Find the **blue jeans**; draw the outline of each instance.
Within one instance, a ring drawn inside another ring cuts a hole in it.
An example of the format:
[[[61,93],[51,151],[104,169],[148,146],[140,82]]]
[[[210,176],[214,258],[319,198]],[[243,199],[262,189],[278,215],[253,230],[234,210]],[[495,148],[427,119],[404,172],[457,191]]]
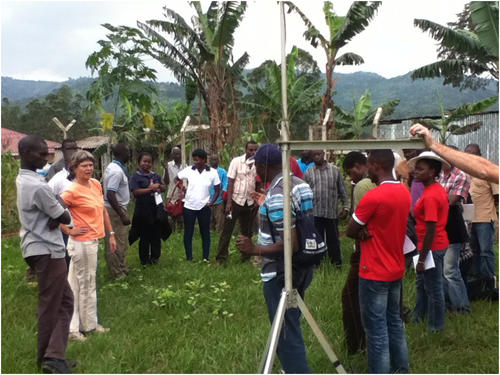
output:
[[[193,260],[192,251],[192,243],[196,219],[198,219],[199,227],[202,240],[203,258],[208,260],[210,249],[210,232],[211,210],[208,206],[206,206],[199,210],[191,210],[184,207],[183,211],[184,225],[184,242],[186,257],[187,260]]]
[[[472,223],[472,237],[471,242],[476,244],[476,247],[479,251],[476,263],[476,268],[479,276],[492,278],[495,274],[495,255],[493,246],[495,229],[493,220],[492,222],[478,223]]]
[[[421,322],[426,316],[428,320],[428,327],[430,331],[436,331],[444,329],[445,316],[446,310],[444,291],[443,264],[446,249],[442,250],[432,251],[435,267],[426,271],[421,273],[417,273],[416,284],[417,288],[416,301],[416,305],[413,314],[413,322]]]
[[[446,306],[453,311],[470,312],[470,306],[466,287],[460,271],[459,262],[461,250],[463,249],[465,243],[454,243],[449,245],[449,246],[444,257],[443,274],[444,280],[444,287]]]
[[[408,353],[403,323],[400,312],[400,292],[402,287],[402,283],[401,279],[394,281],[382,281],[370,280],[359,277],[359,297],[361,317],[366,336],[368,355],[369,373],[388,373],[392,372],[401,373],[407,373],[409,369]]]
[[[291,308],[286,310],[283,325],[278,342],[277,353],[285,373],[312,373],[308,366],[300,321],[301,311],[297,308]],[[282,290],[284,287],[284,283],[276,278],[263,283],[263,291],[267,306],[270,321],[273,322],[280,299]],[[300,273],[294,282],[300,295],[304,300],[305,291],[312,281],[314,271],[310,268]]]

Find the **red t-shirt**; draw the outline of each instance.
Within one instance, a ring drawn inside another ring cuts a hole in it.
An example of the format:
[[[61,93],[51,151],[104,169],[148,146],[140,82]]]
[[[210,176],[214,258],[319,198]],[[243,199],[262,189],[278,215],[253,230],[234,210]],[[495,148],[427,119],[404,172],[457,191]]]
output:
[[[367,192],[362,198],[352,218],[361,225],[366,225],[371,238],[361,242],[361,257],[359,271],[359,276],[366,279],[381,281],[394,281],[400,279],[404,276],[405,260],[403,249],[408,217],[411,204],[411,196],[407,189],[402,183],[394,181],[387,181]]]
[[[431,249],[434,250],[441,250],[445,249],[449,246],[449,242],[446,230],[445,228],[447,223],[448,218],[449,202],[445,189],[437,182],[425,188],[422,194],[415,204],[413,212],[416,222],[416,229],[418,241],[418,250],[422,249],[423,242],[426,230],[426,222],[436,222],[436,229]]]

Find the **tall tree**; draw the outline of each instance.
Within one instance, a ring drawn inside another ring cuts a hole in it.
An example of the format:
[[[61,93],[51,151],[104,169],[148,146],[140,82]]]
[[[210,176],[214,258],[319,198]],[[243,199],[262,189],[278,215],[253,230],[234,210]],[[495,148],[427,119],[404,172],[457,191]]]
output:
[[[221,151],[225,144],[232,143],[237,137],[239,130],[238,108],[239,94],[236,89],[236,85],[242,76],[243,69],[248,62],[248,56],[246,52],[234,62],[233,57],[234,33],[242,20],[246,7],[246,2],[227,1],[223,2],[211,2],[207,11],[203,12],[200,2],[196,1],[190,3],[194,8],[196,15],[192,17],[190,26],[178,13],[171,9],[164,8],[166,20],[151,20],[144,23],[138,22],[138,27],[145,32],[151,44],[148,53],[173,72],[176,78],[182,83],[195,82],[199,94],[203,99],[209,117],[211,130],[211,140],[213,151]]]
[[[418,119],[417,122],[422,124],[428,128],[439,132],[439,142],[445,144],[451,135],[461,135],[476,131],[483,125],[482,121],[462,126],[456,123],[457,122],[469,116],[486,110],[498,101],[498,96],[491,97],[474,103],[466,103],[450,111],[445,110],[441,97],[438,92],[437,95],[441,113],[441,118],[436,120],[432,119]]]
[[[89,102],[89,109],[98,109],[101,113],[101,120],[102,130],[110,139],[109,144],[117,140],[122,140],[134,143],[141,139],[148,138],[150,130],[154,128],[154,118],[151,111],[163,112],[163,107],[156,97],[157,92],[151,81],[156,81],[156,71],[143,63],[142,57],[146,52],[148,45],[139,29],[122,26],[116,27],[108,24],[102,26],[111,32],[106,35],[107,40],[98,40],[101,50],[91,53],[86,62],[86,67],[91,69],[92,74],[97,71],[98,77],[91,85],[87,95]],[[103,107],[104,102],[111,99],[115,102],[113,112],[106,112]]]
[[[458,15],[458,22],[450,23],[446,27],[424,19],[415,19],[413,24],[426,32],[430,32],[431,36],[441,44],[438,50],[438,61],[414,70],[411,75],[412,79],[444,77],[444,84],[450,84],[454,87],[469,88],[476,88],[486,85],[487,81],[483,79],[485,73],[498,81],[499,76],[498,31],[498,2],[488,1],[475,1],[465,5],[464,11]]]
[[[399,103],[400,99],[394,99],[383,103],[373,108],[369,90],[367,90],[360,98],[358,102],[353,102],[353,111],[348,111],[336,105],[336,117],[339,134],[339,138],[344,139],[360,139],[362,135],[371,135],[366,133],[372,126],[378,107],[382,107],[382,117],[387,116],[393,113],[395,108]]]
[[[264,130],[266,140],[272,142],[279,136],[278,124],[282,116],[281,93],[281,67],[273,61],[266,61],[249,76],[245,83],[248,93],[244,98],[244,110],[248,117],[243,120],[252,124],[257,128]],[[317,119],[318,114],[316,110],[321,100],[320,91],[323,81],[318,77],[313,79],[316,73],[314,64],[310,64],[308,69],[304,70],[305,64],[309,59],[300,59],[299,55],[303,57],[308,53],[300,50],[294,46],[291,52],[287,57],[287,82],[288,114],[293,136],[307,137],[307,126],[313,124]]]
[[[334,70],[337,65],[358,65],[364,63],[363,58],[355,53],[348,52],[339,56],[340,49],[347,45],[350,40],[365,29],[373,18],[381,2],[377,1],[372,2],[356,1],[352,4],[345,16],[340,16],[335,13],[331,2],[325,1],[323,8],[324,13],[329,32],[328,36],[322,35],[305,14],[296,6],[291,2],[285,2],[289,8],[289,12],[294,11],[299,14],[307,28],[303,36],[316,48],[320,44],[324,51],[327,59],[326,66],[326,88],[322,98],[320,120],[324,118],[328,107],[332,110],[333,115],[327,123],[327,130],[330,138],[336,138],[335,113],[335,108],[333,99],[334,83],[333,74]]]

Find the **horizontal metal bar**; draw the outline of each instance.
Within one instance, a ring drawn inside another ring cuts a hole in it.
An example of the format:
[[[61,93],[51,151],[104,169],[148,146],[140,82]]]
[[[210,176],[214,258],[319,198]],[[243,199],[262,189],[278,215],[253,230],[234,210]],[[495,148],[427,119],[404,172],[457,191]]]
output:
[[[370,139],[366,140],[332,140],[322,141],[318,140],[308,141],[307,140],[299,141],[277,142],[280,145],[285,143],[288,144],[291,150],[359,150],[382,149],[420,149],[425,148],[424,141],[420,138],[406,138],[408,139],[382,140],[374,140]]]

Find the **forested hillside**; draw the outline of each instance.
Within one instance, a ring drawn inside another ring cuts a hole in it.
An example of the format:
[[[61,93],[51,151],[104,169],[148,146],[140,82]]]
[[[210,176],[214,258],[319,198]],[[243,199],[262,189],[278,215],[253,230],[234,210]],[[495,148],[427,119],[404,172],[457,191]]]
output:
[[[497,94],[498,90],[496,83],[492,81],[487,88],[474,91],[469,89],[461,91],[448,85],[443,87],[441,79],[411,80],[409,73],[405,75],[387,79],[374,73],[357,72],[350,74],[334,74],[338,81],[335,87],[336,94],[334,98],[337,104],[347,109],[351,109],[354,102],[368,89],[371,94],[374,105],[396,98],[402,100],[390,118],[407,118],[411,117],[435,115],[439,114],[439,108],[436,95],[439,90],[446,108],[454,108],[464,103],[477,101]],[[84,97],[93,79],[84,77],[63,82],[31,81],[19,80],[8,77],[2,77],[1,83],[2,89],[2,98],[8,98],[10,103],[24,107],[34,98],[43,97],[58,90],[65,85],[69,86],[75,94],[79,94]],[[157,83],[161,100],[168,105],[172,104],[178,101],[185,101],[184,87],[174,82],[162,82]],[[490,109],[499,109],[497,104]]]

